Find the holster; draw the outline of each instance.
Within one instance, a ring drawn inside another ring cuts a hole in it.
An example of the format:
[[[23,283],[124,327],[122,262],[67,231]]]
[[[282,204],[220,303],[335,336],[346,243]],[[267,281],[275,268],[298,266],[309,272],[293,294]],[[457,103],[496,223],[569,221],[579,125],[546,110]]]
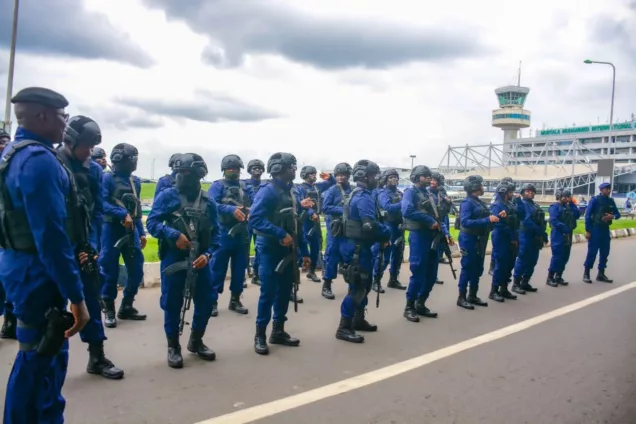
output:
[[[330,228],[332,236],[337,237],[343,235],[344,232],[343,229],[342,219],[339,218],[335,218],[331,220],[330,224]]]
[[[65,332],[73,326],[75,322],[73,315],[69,312],[61,310],[53,306],[47,311],[45,316],[47,320],[46,327],[44,333],[39,341],[35,343],[20,343],[19,349],[22,351],[29,351],[36,350],[38,355],[51,357],[57,355],[61,350],[66,340]],[[18,327],[29,329],[33,327],[18,321]]]

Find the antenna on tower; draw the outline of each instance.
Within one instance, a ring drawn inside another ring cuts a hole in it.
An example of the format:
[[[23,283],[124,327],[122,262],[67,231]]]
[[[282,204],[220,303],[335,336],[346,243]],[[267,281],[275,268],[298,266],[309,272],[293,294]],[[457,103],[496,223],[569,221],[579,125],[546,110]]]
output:
[[[522,61],[519,61],[518,77],[517,86],[520,87],[521,85],[520,86],[521,74],[521,67]]]

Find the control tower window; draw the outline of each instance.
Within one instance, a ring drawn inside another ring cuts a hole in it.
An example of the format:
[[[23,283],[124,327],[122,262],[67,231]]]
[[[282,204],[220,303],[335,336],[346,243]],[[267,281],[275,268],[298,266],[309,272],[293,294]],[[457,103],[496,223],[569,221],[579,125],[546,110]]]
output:
[[[499,102],[501,106],[508,105],[512,105],[523,106],[525,102],[526,93],[509,92],[505,92],[507,93],[502,93],[498,95]]]

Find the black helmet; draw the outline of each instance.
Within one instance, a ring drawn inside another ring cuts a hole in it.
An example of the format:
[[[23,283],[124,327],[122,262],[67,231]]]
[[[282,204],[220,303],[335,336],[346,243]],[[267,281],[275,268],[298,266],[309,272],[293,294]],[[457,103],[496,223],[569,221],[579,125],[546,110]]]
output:
[[[80,144],[86,144],[95,146],[101,143],[102,139],[100,127],[94,120],[88,117],[79,115],[70,118],[67,123],[64,134],[64,142],[68,147],[72,149]]]
[[[173,167],[176,160],[181,154],[182,153],[174,153],[169,159],[168,166],[172,169],[174,170]]]
[[[257,167],[259,167],[265,170],[265,165],[261,160],[257,159],[253,159],[248,162],[247,171],[249,173],[251,173],[252,168]]]
[[[432,180],[435,180],[439,183],[437,184],[441,184],[442,176],[439,172],[432,172],[431,177]]]
[[[513,179],[510,177],[504,177],[501,179],[501,183],[513,183]]]
[[[187,153],[183,154],[180,154],[175,160],[172,168],[176,173],[180,173],[184,171],[189,171],[194,173],[201,179],[207,175],[208,171],[207,166],[204,160],[200,155],[193,153]]]
[[[317,174],[317,169],[313,166],[303,166],[300,172],[300,178],[304,180],[306,179],[309,174]]]
[[[378,183],[378,186],[382,186],[386,184],[387,177],[386,173],[387,171],[385,170],[378,174],[375,177]]]
[[[279,174],[288,168],[295,168],[297,163],[295,156],[289,153],[278,152],[272,155],[269,159],[267,165],[267,172],[272,175],[276,175]]]
[[[509,184],[505,182],[501,182],[496,188],[496,193],[503,195],[508,194],[510,190],[509,189]]]
[[[468,193],[472,193],[475,191],[479,190],[483,185],[483,179],[481,176],[477,175],[472,175],[474,176],[468,176],[464,181],[464,190]]]
[[[399,174],[396,169],[391,168],[389,169],[385,169],[387,170],[383,171],[382,175],[385,180],[389,178],[390,176],[394,176],[399,178]]]
[[[572,195],[571,191],[568,189],[560,189],[562,190],[557,190],[555,193],[556,200],[560,200],[563,197],[571,197]]]
[[[508,187],[509,192],[514,192],[516,189],[516,184],[513,182],[507,182],[505,183],[509,186]]]
[[[373,178],[380,173],[380,169],[378,165],[374,162],[367,160],[360,160],[356,162],[353,168],[353,178],[354,182],[362,180],[369,176],[373,176]]]
[[[530,183],[526,183],[521,186],[520,192],[523,194],[523,192],[528,190],[536,193],[536,189],[534,185]]]
[[[410,176],[410,181],[415,184],[419,182],[419,178],[422,176],[427,177],[431,177],[432,174],[430,169],[426,166],[422,165],[416,165],[412,170]]]
[[[352,167],[347,163],[342,162],[336,165],[334,169],[333,175],[335,176],[341,174],[351,175],[353,171]]]
[[[443,174],[439,173],[439,177],[438,181],[439,185],[445,185],[445,176]]]
[[[0,129],[0,138],[11,138],[10,134],[3,129]]]
[[[221,168],[222,172],[226,169],[233,168],[240,168],[240,169],[244,168],[244,166],[243,162],[239,156],[237,155],[232,154],[226,156],[222,159]]]
[[[106,154],[105,150],[100,147],[96,146],[97,147],[94,147],[91,154],[91,158],[95,160],[95,159],[99,159],[106,158]]]
[[[131,162],[136,163],[138,158],[138,152],[137,148],[129,144],[125,143],[120,143],[115,146],[111,152],[110,159],[112,163],[115,163],[127,161]]]

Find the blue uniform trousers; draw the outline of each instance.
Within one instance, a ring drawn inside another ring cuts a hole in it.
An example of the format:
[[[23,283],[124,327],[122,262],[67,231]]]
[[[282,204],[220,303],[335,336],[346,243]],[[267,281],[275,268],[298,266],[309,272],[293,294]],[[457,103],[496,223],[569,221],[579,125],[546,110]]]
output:
[[[327,246],[324,257],[325,265],[323,272],[323,280],[332,280],[337,278],[338,265],[339,265],[341,257],[340,251],[342,243],[346,242],[346,239],[342,237],[333,237],[328,231],[327,236]]]
[[[538,238],[531,233],[522,231],[519,234],[519,251],[514,270],[514,277],[529,280],[532,276],[539,257],[540,250]],[[541,246],[543,242],[541,238]]]
[[[258,327],[266,328],[272,318],[272,308],[274,322],[284,322],[287,320],[286,316],[288,311],[290,295],[293,283],[293,267],[297,264],[291,264],[284,269],[282,273],[277,273],[274,271],[279,262],[288,255],[288,248],[264,243],[259,240],[264,236],[257,236],[257,250],[260,256],[259,273],[261,282],[256,323]]]
[[[436,282],[439,264],[438,260],[439,256],[438,251],[431,249],[431,244],[433,240],[433,233],[429,231],[411,231],[409,234],[409,265],[411,273],[406,293],[407,300],[416,300],[419,298],[426,300],[429,296]]]
[[[101,294],[103,300],[115,300],[117,297],[117,285],[119,277],[119,259],[122,255],[127,272],[128,278],[123,293],[123,297],[127,299],[133,299],[138,292],[141,283],[143,279],[143,271],[144,257],[141,248],[137,231],[135,229],[134,244],[131,257],[121,253],[127,251],[126,247],[121,250],[114,247],[115,242],[126,234],[124,227],[117,223],[113,224],[104,224],[101,239],[101,249],[98,262],[103,279]]]
[[[609,228],[596,226],[592,228],[590,239],[588,241],[588,248],[585,263],[585,267],[590,269],[594,267],[594,263],[596,259],[597,253],[599,253],[599,260],[598,269],[602,270],[606,269],[610,250],[611,237]]]
[[[492,258],[494,265],[492,284],[492,288],[502,287],[506,287],[510,281],[515,264],[516,254],[516,249],[511,245],[510,238],[506,233],[499,234],[499,230],[495,229],[492,234]]]
[[[311,263],[310,270],[314,272],[317,265],[318,265],[320,249],[321,239],[322,237],[321,233],[321,229],[316,228],[313,233],[309,237],[309,233],[311,229],[319,225],[308,219],[303,225],[303,230],[306,242],[307,242],[309,252],[309,256]]]
[[[460,247],[461,257],[461,268],[458,286],[461,293],[465,292],[469,286],[472,291],[478,291],[479,286],[479,282],[484,270],[484,266],[486,243],[480,243],[481,238],[464,232],[460,232],[458,239]]]
[[[99,302],[99,298],[100,294],[99,289],[94,282],[90,281],[90,279],[86,274],[82,273],[81,275],[85,300],[86,305],[90,316],[90,320],[80,332],[80,337],[83,342],[88,343],[98,342],[106,340],[102,319],[101,308]]]
[[[230,288],[230,292],[235,295],[240,295],[243,291],[243,285],[248,258],[246,249],[244,244],[246,239],[241,235],[237,235],[234,239],[226,234],[221,239],[221,245],[213,254],[211,265],[213,283],[218,293],[223,293],[224,289],[225,278],[229,267],[231,273]]]

